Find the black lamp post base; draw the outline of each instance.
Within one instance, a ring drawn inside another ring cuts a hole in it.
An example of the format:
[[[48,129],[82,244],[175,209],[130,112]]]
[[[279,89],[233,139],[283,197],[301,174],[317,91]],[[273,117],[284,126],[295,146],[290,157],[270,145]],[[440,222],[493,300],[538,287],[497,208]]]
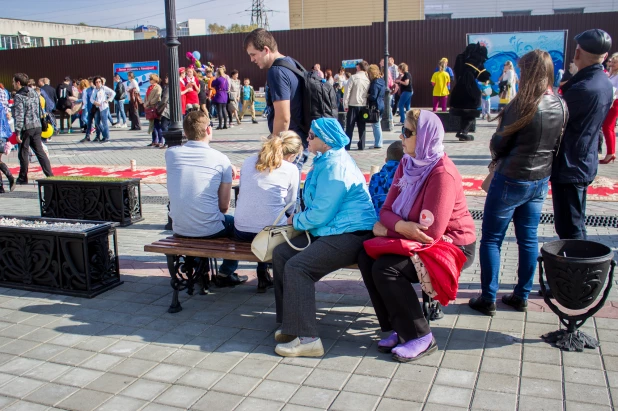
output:
[[[562,329],[545,334],[540,337],[544,340],[565,351],[573,351],[582,352],[585,348],[596,349],[600,344],[596,339],[578,330],[570,331]]]
[[[164,132],[164,136],[166,144],[170,147],[177,146],[184,144],[187,140],[183,133],[183,129],[171,129],[171,127],[168,131]]]

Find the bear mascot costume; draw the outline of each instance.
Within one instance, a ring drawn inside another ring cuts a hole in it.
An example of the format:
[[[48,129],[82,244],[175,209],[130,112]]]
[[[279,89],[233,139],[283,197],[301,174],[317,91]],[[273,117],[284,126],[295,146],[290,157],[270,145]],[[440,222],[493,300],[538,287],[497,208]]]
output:
[[[460,117],[460,128],[456,136],[461,141],[470,141],[475,140],[473,136],[468,134],[476,118],[480,117],[481,95],[481,91],[477,82],[483,83],[490,79],[490,73],[484,69],[484,64],[488,58],[488,52],[486,47],[478,43],[474,44],[470,44],[466,47],[465,51],[457,56],[455,66],[455,85],[451,93],[450,102],[450,113],[451,115]]]

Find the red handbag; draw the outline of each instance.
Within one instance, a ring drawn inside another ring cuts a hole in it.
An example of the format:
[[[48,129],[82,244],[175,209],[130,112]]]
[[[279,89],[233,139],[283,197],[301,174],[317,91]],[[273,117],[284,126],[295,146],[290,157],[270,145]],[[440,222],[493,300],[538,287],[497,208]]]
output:
[[[145,115],[146,119],[151,120],[157,119],[160,117],[159,115],[156,107],[151,107],[153,108],[146,108],[145,111]]]
[[[371,258],[376,259],[385,254],[392,254],[406,256],[410,256],[415,252],[422,248],[431,246],[432,244],[425,246],[419,242],[406,239],[401,239],[385,237],[376,237],[370,240],[366,240],[363,244],[366,252]]]

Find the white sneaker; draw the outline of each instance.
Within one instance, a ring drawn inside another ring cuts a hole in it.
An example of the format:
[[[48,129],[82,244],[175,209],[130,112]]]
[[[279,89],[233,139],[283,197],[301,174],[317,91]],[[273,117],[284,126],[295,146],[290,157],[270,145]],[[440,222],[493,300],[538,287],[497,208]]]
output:
[[[128,127],[126,123],[124,123],[119,127],[122,128],[127,128]]]
[[[321,339],[305,344],[301,344],[300,340],[297,336],[292,342],[278,344],[275,348],[275,352],[279,355],[285,357],[320,357],[324,355],[324,351]]]
[[[284,334],[280,329],[275,332],[275,341],[281,343],[287,343],[293,341],[296,337],[291,335],[285,334]]]

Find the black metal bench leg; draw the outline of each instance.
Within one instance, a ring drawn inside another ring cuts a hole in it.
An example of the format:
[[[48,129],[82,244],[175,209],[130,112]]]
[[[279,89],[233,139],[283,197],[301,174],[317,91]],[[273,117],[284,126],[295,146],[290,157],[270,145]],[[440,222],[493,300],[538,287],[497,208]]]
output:
[[[207,272],[209,264],[208,259],[202,258],[201,259],[189,256],[175,255],[166,255],[168,268],[171,279],[170,283],[174,291],[171,304],[168,310],[169,313],[176,313],[182,310],[179,300],[179,292],[186,289],[189,295],[193,295],[195,285],[198,285],[199,294],[203,295],[207,293],[208,285],[208,274],[206,274],[206,283],[204,280],[204,274]]]

